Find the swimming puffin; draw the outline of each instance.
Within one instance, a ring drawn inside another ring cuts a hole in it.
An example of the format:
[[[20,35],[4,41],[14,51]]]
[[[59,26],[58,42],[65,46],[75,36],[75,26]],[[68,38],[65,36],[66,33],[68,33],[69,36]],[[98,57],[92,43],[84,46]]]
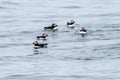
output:
[[[54,23],[50,26],[46,27],[43,28],[46,30],[57,30],[58,29],[58,25]]]
[[[33,42],[33,44],[35,47],[46,48],[48,44],[46,43],[38,43],[38,41],[34,41],[36,42]]]
[[[43,32],[42,36],[37,36],[37,39],[42,40],[46,40],[46,37],[48,37],[48,34],[44,33]]]
[[[74,28],[75,26],[75,22],[76,21],[72,20],[68,22],[67,23],[67,27]]]
[[[87,34],[87,30],[83,27],[82,27],[79,32],[79,34],[83,35]]]

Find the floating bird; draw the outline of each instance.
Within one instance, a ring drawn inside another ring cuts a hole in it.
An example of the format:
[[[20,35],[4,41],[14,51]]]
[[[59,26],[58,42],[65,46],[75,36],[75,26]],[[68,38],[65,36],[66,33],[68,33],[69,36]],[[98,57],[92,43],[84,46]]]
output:
[[[38,43],[38,41],[37,41],[33,42],[33,43],[35,47],[43,48],[47,48],[47,45],[49,44],[45,43]]]
[[[75,26],[75,22],[76,21],[72,20],[68,22],[67,23],[67,27],[74,28]]]
[[[87,34],[87,30],[83,27],[82,27],[79,32],[79,34],[80,34],[84,37],[85,34]]]
[[[44,33],[43,32],[42,36],[37,36],[37,39],[42,40],[46,40],[46,37],[48,37],[48,34]]]
[[[46,30],[57,30],[58,29],[58,25],[54,23],[50,26],[46,27],[43,28]]]

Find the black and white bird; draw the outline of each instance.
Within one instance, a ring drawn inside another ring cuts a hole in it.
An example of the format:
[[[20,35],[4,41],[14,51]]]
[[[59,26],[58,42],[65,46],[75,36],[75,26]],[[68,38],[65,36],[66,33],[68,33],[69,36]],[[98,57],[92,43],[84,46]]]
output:
[[[54,23],[50,26],[46,27],[43,28],[46,30],[58,30],[58,25]]]
[[[87,30],[83,27],[82,27],[79,32],[79,34],[83,35],[87,34]]]
[[[46,40],[46,37],[48,37],[48,34],[44,33],[43,32],[42,36],[37,36],[37,39],[42,40]]]
[[[67,27],[72,28],[76,27],[75,26],[75,22],[76,21],[72,20],[68,22],[67,23]]]
[[[47,45],[49,44],[45,43],[38,43],[38,41],[34,41],[36,42],[33,42],[34,47],[37,48],[47,48]]]

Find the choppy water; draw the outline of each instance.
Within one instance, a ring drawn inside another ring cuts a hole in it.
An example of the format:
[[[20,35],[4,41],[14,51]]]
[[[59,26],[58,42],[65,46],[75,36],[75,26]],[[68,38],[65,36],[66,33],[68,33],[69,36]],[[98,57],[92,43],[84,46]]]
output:
[[[120,80],[120,41],[120,0],[0,0],[0,80]],[[35,51],[33,47],[32,42],[36,40],[35,36],[40,35],[44,32],[50,34],[47,40],[42,42],[48,42],[48,48],[44,48],[36,50]],[[48,31],[44,31],[42,27],[50,25],[53,23],[57,23],[59,26],[59,30],[55,32]],[[79,30],[81,26],[85,26],[88,30],[89,35],[88,33],[84,38],[75,33]],[[75,29],[68,29],[66,26],[66,22],[72,19],[74,19],[78,25],[77,25]]]

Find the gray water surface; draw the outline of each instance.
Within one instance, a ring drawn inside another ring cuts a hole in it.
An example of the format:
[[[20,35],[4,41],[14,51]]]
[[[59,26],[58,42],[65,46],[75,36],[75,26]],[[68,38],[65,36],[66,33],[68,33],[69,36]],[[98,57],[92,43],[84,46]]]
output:
[[[120,80],[120,23],[120,0],[33,0],[0,0],[0,80]],[[48,37],[46,41],[39,41],[44,43],[48,43],[48,48],[34,49],[32,42],[36,40],[36,36],[40,35],[43,33],[48,33]],[[44,31],[44,27],[52,24],[53,23],[58,23],[59,27],[58,31],[54,32],[50,31]],[[66,22],[72,19],[76,21],[77,25],[73,30],[66,27]],[[83,25],[88,30],[88,34],[84,37],[75,33],[79,31]]]

